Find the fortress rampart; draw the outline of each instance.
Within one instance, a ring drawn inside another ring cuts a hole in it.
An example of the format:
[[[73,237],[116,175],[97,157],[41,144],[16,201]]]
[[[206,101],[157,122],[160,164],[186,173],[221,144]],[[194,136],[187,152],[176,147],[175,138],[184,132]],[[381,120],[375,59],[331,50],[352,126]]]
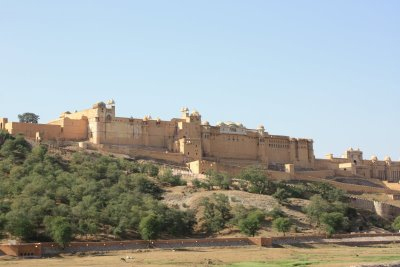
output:
[[[191,114],[187,108],[182,108],[182,117],[165,121],[147,116],[142,119],[116,117],[115,102],[110,101],[106,104],[101,102],[95,104],[92,108],[78,112],[63,112],[59,118],[45,124],[35,124],[8,122],[7,118],[0,121],[0,127],[8,131],[12,134],[22,134],[29,138],[39,141],[45,140],[74,141],[84,141],[94,146],[104,149],[108,148],[115,152],[125,152],[158,158],[164,158],[183,164],[204,159],[216,162],[223,160],[244,160],[254,164],[271,165],[291,163],[300,168],[314,168],[314,162],[313,141],[308,139],[301,139],[291,138],[287,136],[271,135],[261,126],[256,129],[247,129],[242,124],[229,122],[225,123],[219,123],[215,126],[211,126],[207,121],[202,121],[201,115],[195,110]]]
[[[312,139],[292,138],[288,136],[269,134],[262,125],[255,129],[248,129],[240,123],[228,122],[221,122],[214,126],[203,120],[199,112],[195,111],[191,112],[186,108],[181,109],[181,117],[165,121],[147,116],[141,119],[117,117],[115,102],[110,100],[107,104],[103,102],[96,103],[92,108],[77,112],[65,112],[57,119],[53,120],[47,124],[38,124],[9,122],[7,118],[0,118],[0,129],[5,130],[12,134],[22,134],[26,137],[38,141],[74,141],[85,142],[87,146],[116,153],[126,154],[136,157],[152,158],[187,165],[196,173],[203,173],[211,169],[230,172],[239,172],[242,168],[253,165],[259,165],[266,169],[283,173],[289,171],[285,166],[290,165],[290,173],[284,176],[293,176],[294,170],[298,173],[312,171],[316,173],[327,174],[330,170],[337,174],[378,179],[391,182],[400,182],[400,162],[393,162],[388,156],[381,162],[375,156],[370,160],[364,160],[361,151],[350,149],[339,159],[330,154],[324,159],[315,159]]]

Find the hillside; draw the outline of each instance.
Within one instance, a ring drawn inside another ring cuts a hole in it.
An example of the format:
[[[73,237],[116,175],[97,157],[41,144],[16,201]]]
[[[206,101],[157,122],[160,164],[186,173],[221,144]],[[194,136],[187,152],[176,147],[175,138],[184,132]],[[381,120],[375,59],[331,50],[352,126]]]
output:
[[[390,222],[384,221],[371,214],[349,208],[345,203],[344,192],[328,185],[308,182],[292,184],[270,181],[266,175],[255,168],[250,168],[237,177],[231,177],[222,173],[211,173],[202,179],[184,179],[173,170],[166,166],[147,161],[136,161],[113,155],[103,155],[85,151],[67,152],[60,154],[42,145],[33,146],[20,136],[14,137],[3,135],[0,150],[0,230],[4,239],[19,239],[27,241],[54,241],[65,244],[72,240],[95,240],[148,239],[199,236],[211,236],[276,235],[288,232],[294,234],[347,232],[352,231],[385,231],[375,226],[390,228]]]
[[[194,191],[182,186],[180,187],[172,188],[165,193],[164,196],[163,202],[170,206],[179,206],[183,209],[187,208],[195,210],[198,210],[204,197],[212,197],[213,194],[223,194],[228,196],[230,204],[234,207],[242,205],[247,208],[255,207],[267,213],[272,211],[274,208],[282,210],[292,221],[297,228],[303,234],[316,232],[305,214],[299,210],[309,204],[309,200],[293,198],[289,199],[291,209],[288,206],[282,205],[272,196],[255,194],[241,191],[227,190],[199,191]],[[269,236],[280,235],[272,226],[267,224],[259,231],[259,235]],[[221,232],[225,236],[239,237],[244,235],[241,232],[234,228],[228,228]]]

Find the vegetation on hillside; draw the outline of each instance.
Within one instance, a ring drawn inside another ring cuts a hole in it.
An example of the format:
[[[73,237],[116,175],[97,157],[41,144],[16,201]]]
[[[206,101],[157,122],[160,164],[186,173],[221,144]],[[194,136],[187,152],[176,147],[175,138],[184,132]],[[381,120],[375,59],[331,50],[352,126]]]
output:
[[[400,232],[400,216],[398,216],[394,221],[392,224],[393,229]]]
[[[199,231],[209,234],[219,233],[227,227],[232,227],[249,236],[254,236],[265,226],[272,227],[284,235],[295,228],[295,221],[278,207],[268,212],[254,207],[246,207],[235,203],[224,194],[218,193],[202,199],[196,210],[169,207],[162,202],[164,192],[170,187],[186,184],[180,175],[175,174],[171,169],[163,168],[153,163],[132,161],[96,154],[77,152],[63,158],[47,151],[45,146],[32,146],[21,136],[13,137],[5,132],[0,132],[0,233],[28,241],[54,241],[63,246],[75,238],[83,239],[104,238],[131,238],[154,239],[162,237],[191,236],[197,223]],[[365,226],[366,222],[356,210],[349,208],[345,201],[344,192],[329,185],[321,183],[293,184],[272,181],[263,169],[256,167],[250,167],[235,177],[216,172],[208,172],[206,180],[193,180],[194,188],[233,190],[241,190],[256,194],[272,195],[280,205],[292,208],[291,199],[300,198],[309,200],[309,204],[302,211],[308,216],[310,223],[328,234],[352,231]],[[393,229],[400,230],[399,217],[392,225]]]
[[[329,235],[339,232],[345,232],[356,231],[367,228],[370,226],[376,226],[388,229],[391,227],[386,225],[382,219],[372,215],[367,218],[362,217],[355,209],[349,207],[346,201],[346,197],[345,192],[328,184],[319,182],[297,183],[292,184],[288,183],[272,181],[264,169],[255,166],[243,170],[240,174],[235,177],[230,177],[226,174],[213,171],[207,173],[207,180],[203,181],[195,180],[192,184],[196,187],[211,190],[218,188],[228,190],[235,189],[257,194],[264,194],[273,196],[280,204],[291,207],[290,198],[298,198],[310,200],[309,205],[303,208],[303,212],[307,215],[311,224],[322,231]],[[293,224],[292,220],[283,214],[272,219],[272,227],[284,234],[292,228]],[[243,222],[242,227],[238,224],[239,229],[244,233],[252,236],[255,232],[249,232],[243,229]],[[256,223],[253,216],[253,225],[259,225],[261,221],[269,221],[262,219]],[[391,229],[400,228],[395,222]]]
[[[167,171],[158,177],[159,168],[152,164],[142,164],[100,155],[91,155],[83,153],[74,153],[69,161],[57,156],[50,154],[44,146],[37,146],[33,148],[22,136],[15,138],[7,137],[0,149],[0,230],[25,240],[54,240],[63,245],[77,235],[84,237],[101,234],[112,235],[122,238],[131,237],[140,237],[147,239],[158,237],[162,235],[180,236],[191,234],[195,221],[193,212],[180,210],[168,207],[160,201],[163,191],[159,183],[181,184],[180,178]]]

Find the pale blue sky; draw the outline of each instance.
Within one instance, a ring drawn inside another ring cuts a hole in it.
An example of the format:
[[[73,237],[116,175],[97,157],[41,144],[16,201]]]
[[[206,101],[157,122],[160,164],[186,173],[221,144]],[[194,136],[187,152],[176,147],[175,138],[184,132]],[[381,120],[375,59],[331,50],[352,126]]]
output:
[[[63,112],[84,109],[101,100],[116,99],[118,116],[142,117],[147,114],[165,119],[179,116],[180,107],[196,108],[211,124],[226,120],[239,121],[251,129],[263,123],[269,133],[311,138],[315,140],[315,154],[320,157],[329,152],[340,154],[350,146],[364,150],[366,158],[376,153],[380,158],[390,154],[394,160],[400,159],[400,106],[400,1],[314,1],[236,1],[232,0],[192,1],[70,1],[32,1],[0,0],[0,115],[16,121],[17,114],[28,111],[38,113],[44,123]]]

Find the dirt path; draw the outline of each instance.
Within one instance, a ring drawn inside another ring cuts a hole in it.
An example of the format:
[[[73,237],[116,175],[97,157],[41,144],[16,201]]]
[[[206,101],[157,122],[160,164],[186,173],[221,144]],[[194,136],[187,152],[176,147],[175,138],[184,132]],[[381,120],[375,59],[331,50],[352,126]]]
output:
[[[106,254],[101,256],[74,256],[64,255],[58,258],[20,260],[0,257],[0,266],[25,266],[23,267],[58,266],[63,267],[98,266],[102,267],[109,266],[148,266],[146,267],[156,266],[257,266],[348,266],[366,263],[378,263],[399,261],[400,257],[399,253],[400,245],[396,244],[385,245],[366,247],[348,247],[332,245],[323,245],[302,247],[268,248],[249,247],[245,248],[216,248],[181,250],[156,250],[136,252],[130,251]],[[127,256],[134,259],[126,259]]]

